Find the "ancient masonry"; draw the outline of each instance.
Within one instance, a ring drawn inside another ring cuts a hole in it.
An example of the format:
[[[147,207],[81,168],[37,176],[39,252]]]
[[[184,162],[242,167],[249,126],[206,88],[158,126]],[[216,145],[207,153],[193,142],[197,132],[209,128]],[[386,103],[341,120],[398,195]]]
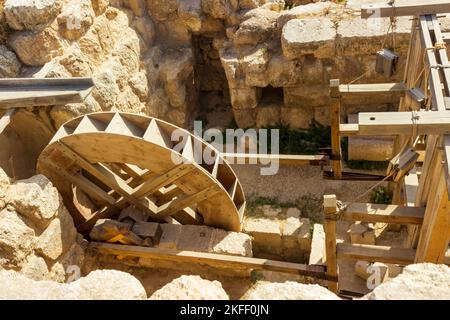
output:
[[[296,299],[300,300],[353,298],[374,299],[449,299],[450,281],[450,77],[447,49],[450,39],[450,0],[396,1],[207,0],[0,0],[0,299]],[[331,143],[314,155],[223,153],[191,132],[194,119],[204,119],[203,125],[213,129],[278,127],[303,132],[318,122],[331,132]],[[345,165],[344,160],[389,161],[388,171],[353,170]],[[281,172],[265,182],[251,171],[266,160],[279,162]],[[390,203],[369,203],[368,193],[381,186],[393,195]],[[296,201],[283,203],[253,194],[270,194],[276,186]],[[309,182],[311,190],[321,190],[312,197],[299,197]],[[373,268],[380,272],[375,287],[370,284]],[[229,162],[242,159],[244,171]],[[296,180],[292,190],[286,180]]]

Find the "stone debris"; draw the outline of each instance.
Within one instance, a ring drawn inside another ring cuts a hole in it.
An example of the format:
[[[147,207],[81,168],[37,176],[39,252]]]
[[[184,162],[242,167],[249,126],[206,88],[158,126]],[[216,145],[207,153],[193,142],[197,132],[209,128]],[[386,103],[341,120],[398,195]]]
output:
[[[347,231],[350,233],[351,243],[354,244],[360,244],[375,245],[376,243],[375,231],[373,225],[371,224],[365,224],[360,222],[356,222],[349,227],[351,228]]]
[[[112,270],[100,270],[94,271],[85,277],[68,284],[62,284],[51,281],[36,281],[11,271],[0,270],[0,299],[17,300],[120,300],[141,300],[147,298],[145,290],[139,281],[134,277],[128,273]]]
[[[183,275],[167,284],[163,287],[153,293],[149,299],[152,300],[229,300],[229,297],[222,287],[221,283],[217,281],[209,281],[197,276],[187,276]]]
[[[241,298],[244,300],[340,300],[340,298],[324,287],[317,285],[310,285],[289,281],[282,283],[273,283],[260,281]]]

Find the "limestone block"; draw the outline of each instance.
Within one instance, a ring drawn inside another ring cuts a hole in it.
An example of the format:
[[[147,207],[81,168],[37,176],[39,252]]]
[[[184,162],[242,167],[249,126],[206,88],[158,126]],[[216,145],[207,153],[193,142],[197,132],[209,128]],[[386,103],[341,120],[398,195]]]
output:
[[[264,281],[260,281],[255,285],[241,298],[244,300],[340,300],[340,298],[336,295],[322,286],[315,284],[304,284],[292,281],[287,281],[283,283],[273,283]]]
[[[281,120],[281,114],[280,116],[281,110],[281,104],[274,103],[271,103],[267,104],[263,104],[259,106],[256,110],[256,125],[258,128],[262,128],[271,126],[275,126],[279,124]]]
[[[335,52],[335,47],[334,40],[336,36],[336,31],[331,20],[327,18],[321,18],[319,19],[302,20],[296,19],[288,21],[283,27],[281,40],[283,53],[288,59],[297,59],[304,55],[311,54],[318,58],[330,58],[334,56]]]
[[[186,0],[180,2],[178,9],[178,15],[181,20],[187,27],[190,31],[194,32],[198,32],[201,30],[202,26],[203,13],[202,10],[202,0]]]
[[[262,206],[261,206],[256,209],[256,213],[263,215],[269,218],[281,218],[282,210],[281,208],[275,206],[269,205],[264,205]]]
[[[284,88],[284,102],[286,106],[291,107],[318,107],[325,106],[329,104],[330,100],[328,89],[324,86],[320,85],[315,85],[311,86],[288,87]]]
[[[146,4],[146,0],[126,0],[127,4],[128,7],[132,10],[135,15],[139,16],[143,16],[146,14],[147,10]]]
[[[349,231],[351,239],[351,243],[354,244],[360,244],[375,245],[376,243],[375,231],[374,231],[373,227],[370,226],[370,224],[365,224],[358,222],[351,225]]]
[[[155,28],[154,24],[151,19],[147,16],[143,16],[145,17],[138,17],[133,21],[133,25],[134,29],[136,29],[147,45],[147,46],[151,46],[153,44],[155,37]]]
[[[196,251],[201,252],[207,252],[210,250],[213,237],[213,228],[205,226],[197,226],[185,225],[181,227],[181,232],[178,239],[177,244],[177,249],[180,250]]]
[[[149,91],[148,82],[145,73],[141,72],[136,72],[128,81],[128,83],[135,94],[138,96],[141,101],[145,101],[147,99]]]
[[[252,244],[251,237],[245,233],[231,232],[219,229],[214,229],[213,231],[210,252],[220,254],[225,254],[241,256],[252,257]]]
[[[159,21],[163,21],[175,16],[178,8],[178,6],[181,1],[175,0],[147,0],[148,14],[153,18]]]
[[[90,77],[93,73],[94,67],[90,61],[77,49],[75,49],[67,52],[62,56],[55,59],[61,65],[74,77]]]
[[[2,45],[0,45],[0,78],[11,78],[18,77],[20,73],[21,69],[21,64],[17,57],[15,53],[9,50],[6,46]]]
[[[247,128],[254,127],[256,124],[256,118],[255,109],[247,109],[239,110],[233,109],[233,113],[236,123],[239,128]]]
[[[161,224],[160,226],[162,230],[162,234],[159,242],[157,246],[157,247],[161,248],[170,249],[177,249],[177,244],[181,234],[182,227],[181,225],[171,224]]]
[[[261,89],[257,87],[250,87],[246,88],[237,88],[235,89],[231,88],[230,91],[231,102],[233,109],[237,110],[254,109],[258,104],[259,100],[261,96]]]
[[[355,264],[355,273],[361,278],[365,280],[366,280],[370,277],[375,274],[378,274],[378,271],[373,270],[378,268],[380,277],[381,283],[386,281],[388,274],[388,268],[387,264],[375,262],[377,263],[370,263],[366,261],[357,261]]]
[[[293,129],[305,129],[309,128],[312,122],[314,115],[314,109],[305,107],[301,108],[294,108],[282,107],[281,112],[281,123],[286,126],[288,126]]]
[[[235,34],[234,39],[234,43],[239,46],[246,45],[254,45],[262,42],[268,39],[274,32],[276,28],[276,20],[280,14],[271,10],[261,9],[254,9],[245,14],[241,23],[238,29]]]
[[[253,237],[253,250],[255,253],[262,254],[268,256],[275,256],[280,255],[282,251],[282,247],[281,228],[279,221],[266,218],[252,218],[250,217],[246,219],[243,229],[245,233],[247,233]]]
[[[16,268],[22,264],[26,258],[32,251],[34,244],[34,238],[35,234],[34,230],[27,225],[18,213],[4,209],[5,210],[0,211],[0,267]]]
[[[42,175],[37,175],[27,179],[18,181],[11,185],[7,191],[5,201],[10,204],[22,215],[29,219],[34,224],[42,229],[46,228],[62,207],[62,203],[58,191],[46,177]]]
[[[323,225],[319,224],[314,224],[310,255],[309,258],[309,265],[323,265],[326,263],[325,246],[325,234],[324,230]]]
[[[123,222],[127,219],[131,219],[134,222],[146,222],[148,219],[148,215],[144,212],[143,211],[131,206],[129,206],[121,211],[121,212],[118,219],[119,221]]]
[[[56,31],[52,28],[49,27],[38,33],[28,32],[18,32],[13,34],[9,39],[9,43],[21,61],[25,64],[32,66],[41,66],[50,61],[55,57],[63,53],[62,43],[58,36]]]
[[[6,20],[11,28],[17,30],[25,30],[36,31],[42,29],[47,24],[56,18],[56,16],[60,13],[62,6],[62,0],[6,0],[3,8]]]
[[[205,13],[211,16],[216,19],[220,19],[225,20],[233,11],[233,7],[231,2],[230,1],[218,0],[202,0],[202,8]]]
[[[133,232],[139,236],[145,239],[150,239],[148,240],[148,244],[152,246],[159,242],[160,238],[162,234],[162,230],[160,226],[160,224],[152,222],[138,222],[133,225],[133,226],[131,230]]]
[[[48,267],[45,261],[42,257],[32,254],[27,257],[26,261],[22,267],[21,271],[20,269],[21,274],[22,274],[29,278],[37,281],[44,280],[47,278],[49,272]]]
[[[306,56],[302,64],[302,71],[303,75],[302,79],[304,84],[311,85],[324,85],[329,82],[329,80],[324,69],[325,68],[321,59],[318,59],[311,56]]]
[[[301,249],[309,252],[311,248],[311,244],[310,223],[309,219],[305,218],[288,217],[282,225],[282,234],[283,246],[287,248],[300,247]]]
[[[59,29],[60,34],[65,38],[71,40],[75,40],[81,37],[89,28],[93,24],[95,16],[95,13],[90,0],[71,0],[67,3],[66,3],[61,13],[57,18]]]
[[[98,16],[104,13],[106,9],[107,9],[110,3],[110,0],[91,0],[92,4],[94,10],[96,15]]]
[[[281,29],[287,22],[293,19],[311,19],[311,18],[324,16],[328,11],[336,6],[336,4],[332,2],[314,2],[316,3],[311,3],[303,5],[293,7],[292,9],[283,11],[277,20],[277,28]]]

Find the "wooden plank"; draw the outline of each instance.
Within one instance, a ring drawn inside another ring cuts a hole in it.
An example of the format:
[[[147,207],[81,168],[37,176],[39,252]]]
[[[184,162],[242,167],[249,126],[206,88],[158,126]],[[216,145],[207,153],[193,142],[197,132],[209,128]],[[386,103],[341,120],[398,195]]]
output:
[[[450,196],[450,135],[445,135],[443,138],[443,148],[444,168],[444,172],[446,180],[447,188],[447,192]]]
[[[385,1],[384,3],[368,4],[361,4],[361,16],[363,19],[374,18],[400,16],[416,16],[428,14],[437,14],[450,12],[450,3],[446,0],[396,0],[394,6],[389,4]]]
[[[7,78],[5,79],[0,79],[0,108],[21,108],[38,106],[59,105],[82,102],[92,90],[94,86],[92,78],[62,78],[56,79],[47,78],[43,79],[27,78]]]
[[[264,259],[245,257],[226,255],[188,251],[179,251],[170,249],[152,248],[134,246],[130,246],[91,242],[89,246],[100,253],[126,257],[136,257],[159,260],[166,260],[176,262],[180,262],[196,264],[204,264],[212,267],[216,267],[232,269],[243,269],[266,270],[294,274],[312,277],[336,282],[336,278],[330,277],[326,275],[324,266],[311,266],[302,264],[278,261]]]
[[[291,155],[269,154],[255,154],[233,153],[223,153],[222,156],[225,160],[231,163],[248,164],[266,164],[272,162],[277,162],[283,165],[319,165],[328,160],[328,157],[324,155]]]
[[[185,194],[159,207],[157,213],[160,218],[165,218],[179,211],[192,205],[207,199],[213,196],[218,193],[221,189],[217,184],[212,186],[191,195]]]
[[[367,94],[390,93],[405,93],[406,88],[404,83],[380,83],[376,84],[347,84],[339,86],[339,92],[342,94]]]
[[[431,16],[427,16],[427,20],[431,22],[433,26],[434,36],[435,40],[437,44],[444,44],[444,39],[441,32],[441,28],[438,20],[435,14]],[[448,97],[450,96],[450,68],[448,67],[440,70],[443,76],[443,82],[446,94],[444,95]],[[444,66],[449,66],[450,64],[448,59],[446,47],[444,46],[438,48],[437,52],[440,64]],[[441,110],[445,111],[445,104]]]
[[[12,117],[14,116],[18,109],[12,108],[7,110],[6,111],[0,119],[0,134],[4,133],[3,132],[10,123],[12,121]]]
[[[445,258],[445,254],[448,248],[449,243],[450,217],[450,204],[449,195],[447,192],[445,177],[442,170],[438,170],[434,178],[434,185],[433,185],[428,199],[427,208],[425,215],[424,223],[421,230],[415,260],[416,263],[428,262],[433,263],[443,263]],[[442,160],[442,156],[436,160],[441,160]],[[442,163],[440,168],[443,168]]]
[[[339,259],[356,260],[361,260],[371,262],[391,263],[392,264],[408,265],[414,263],[415,251],[414,249],[397,248],[385,246],[366,245],[358,244],[347,244],[341,243],[337,245],[337,254]]]
[[[388,205],[364,203],[350,203],[345,211],[339,211],[339,219],[351,221],[360,221],[370,223],[381,223],[404,224],[411,224],[418,225],[422,224],[425,211],[425,208],[419,207],[408,207],[393,205]]]
[[[342,158],[341,141],[339,131],[340,131],[341,105],[341,97],[339,91],[340,82],[337,78],[333,80],[330,80],[330,89],[331,103],[330,107],[331,123],[331,136],[332,158],[332,169],[335,177],[339,180],[342,176]]]
[[[324,224],[325,238],[326,261],[327,269],[327,275],[331,277],[338,277],[337,250],[337,245],[336,241],[337,237],[336,219],[326,219]],[[335,195],[324,195],[324,210],[326,215],[328,216],[333,214],[337,216],[337,200]],[[330,282],[329,280],[328,285],[329,290],[335,292],[333,293],[338,293],[339,290],[337,282]]]

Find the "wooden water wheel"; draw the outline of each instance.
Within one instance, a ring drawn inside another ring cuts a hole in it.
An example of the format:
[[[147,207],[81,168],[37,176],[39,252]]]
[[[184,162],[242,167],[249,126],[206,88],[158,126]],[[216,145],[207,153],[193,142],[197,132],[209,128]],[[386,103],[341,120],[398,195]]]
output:
[[[79,231],[86,233],[90,230],[98,219],[116,218],[122,209],[132,206],[146,213],[150,221],[189,224],[202,224],[234,231],[240,231],[245,202],[244,194],[240,183],[232,169],[217,150],[198,137],[167,122],[146,116],[126,113],[103,112],[86,115],[70,120],[61,127],[39,157],[37,167],[38,171],[48,177],[61,193],[65,203],[72,215]],[[202,153],[211,155],[213,161],[202,161]],[[176,135],[180,140],[173,142],[172,137]],[[90,202],[89,206],[83,204]]]

